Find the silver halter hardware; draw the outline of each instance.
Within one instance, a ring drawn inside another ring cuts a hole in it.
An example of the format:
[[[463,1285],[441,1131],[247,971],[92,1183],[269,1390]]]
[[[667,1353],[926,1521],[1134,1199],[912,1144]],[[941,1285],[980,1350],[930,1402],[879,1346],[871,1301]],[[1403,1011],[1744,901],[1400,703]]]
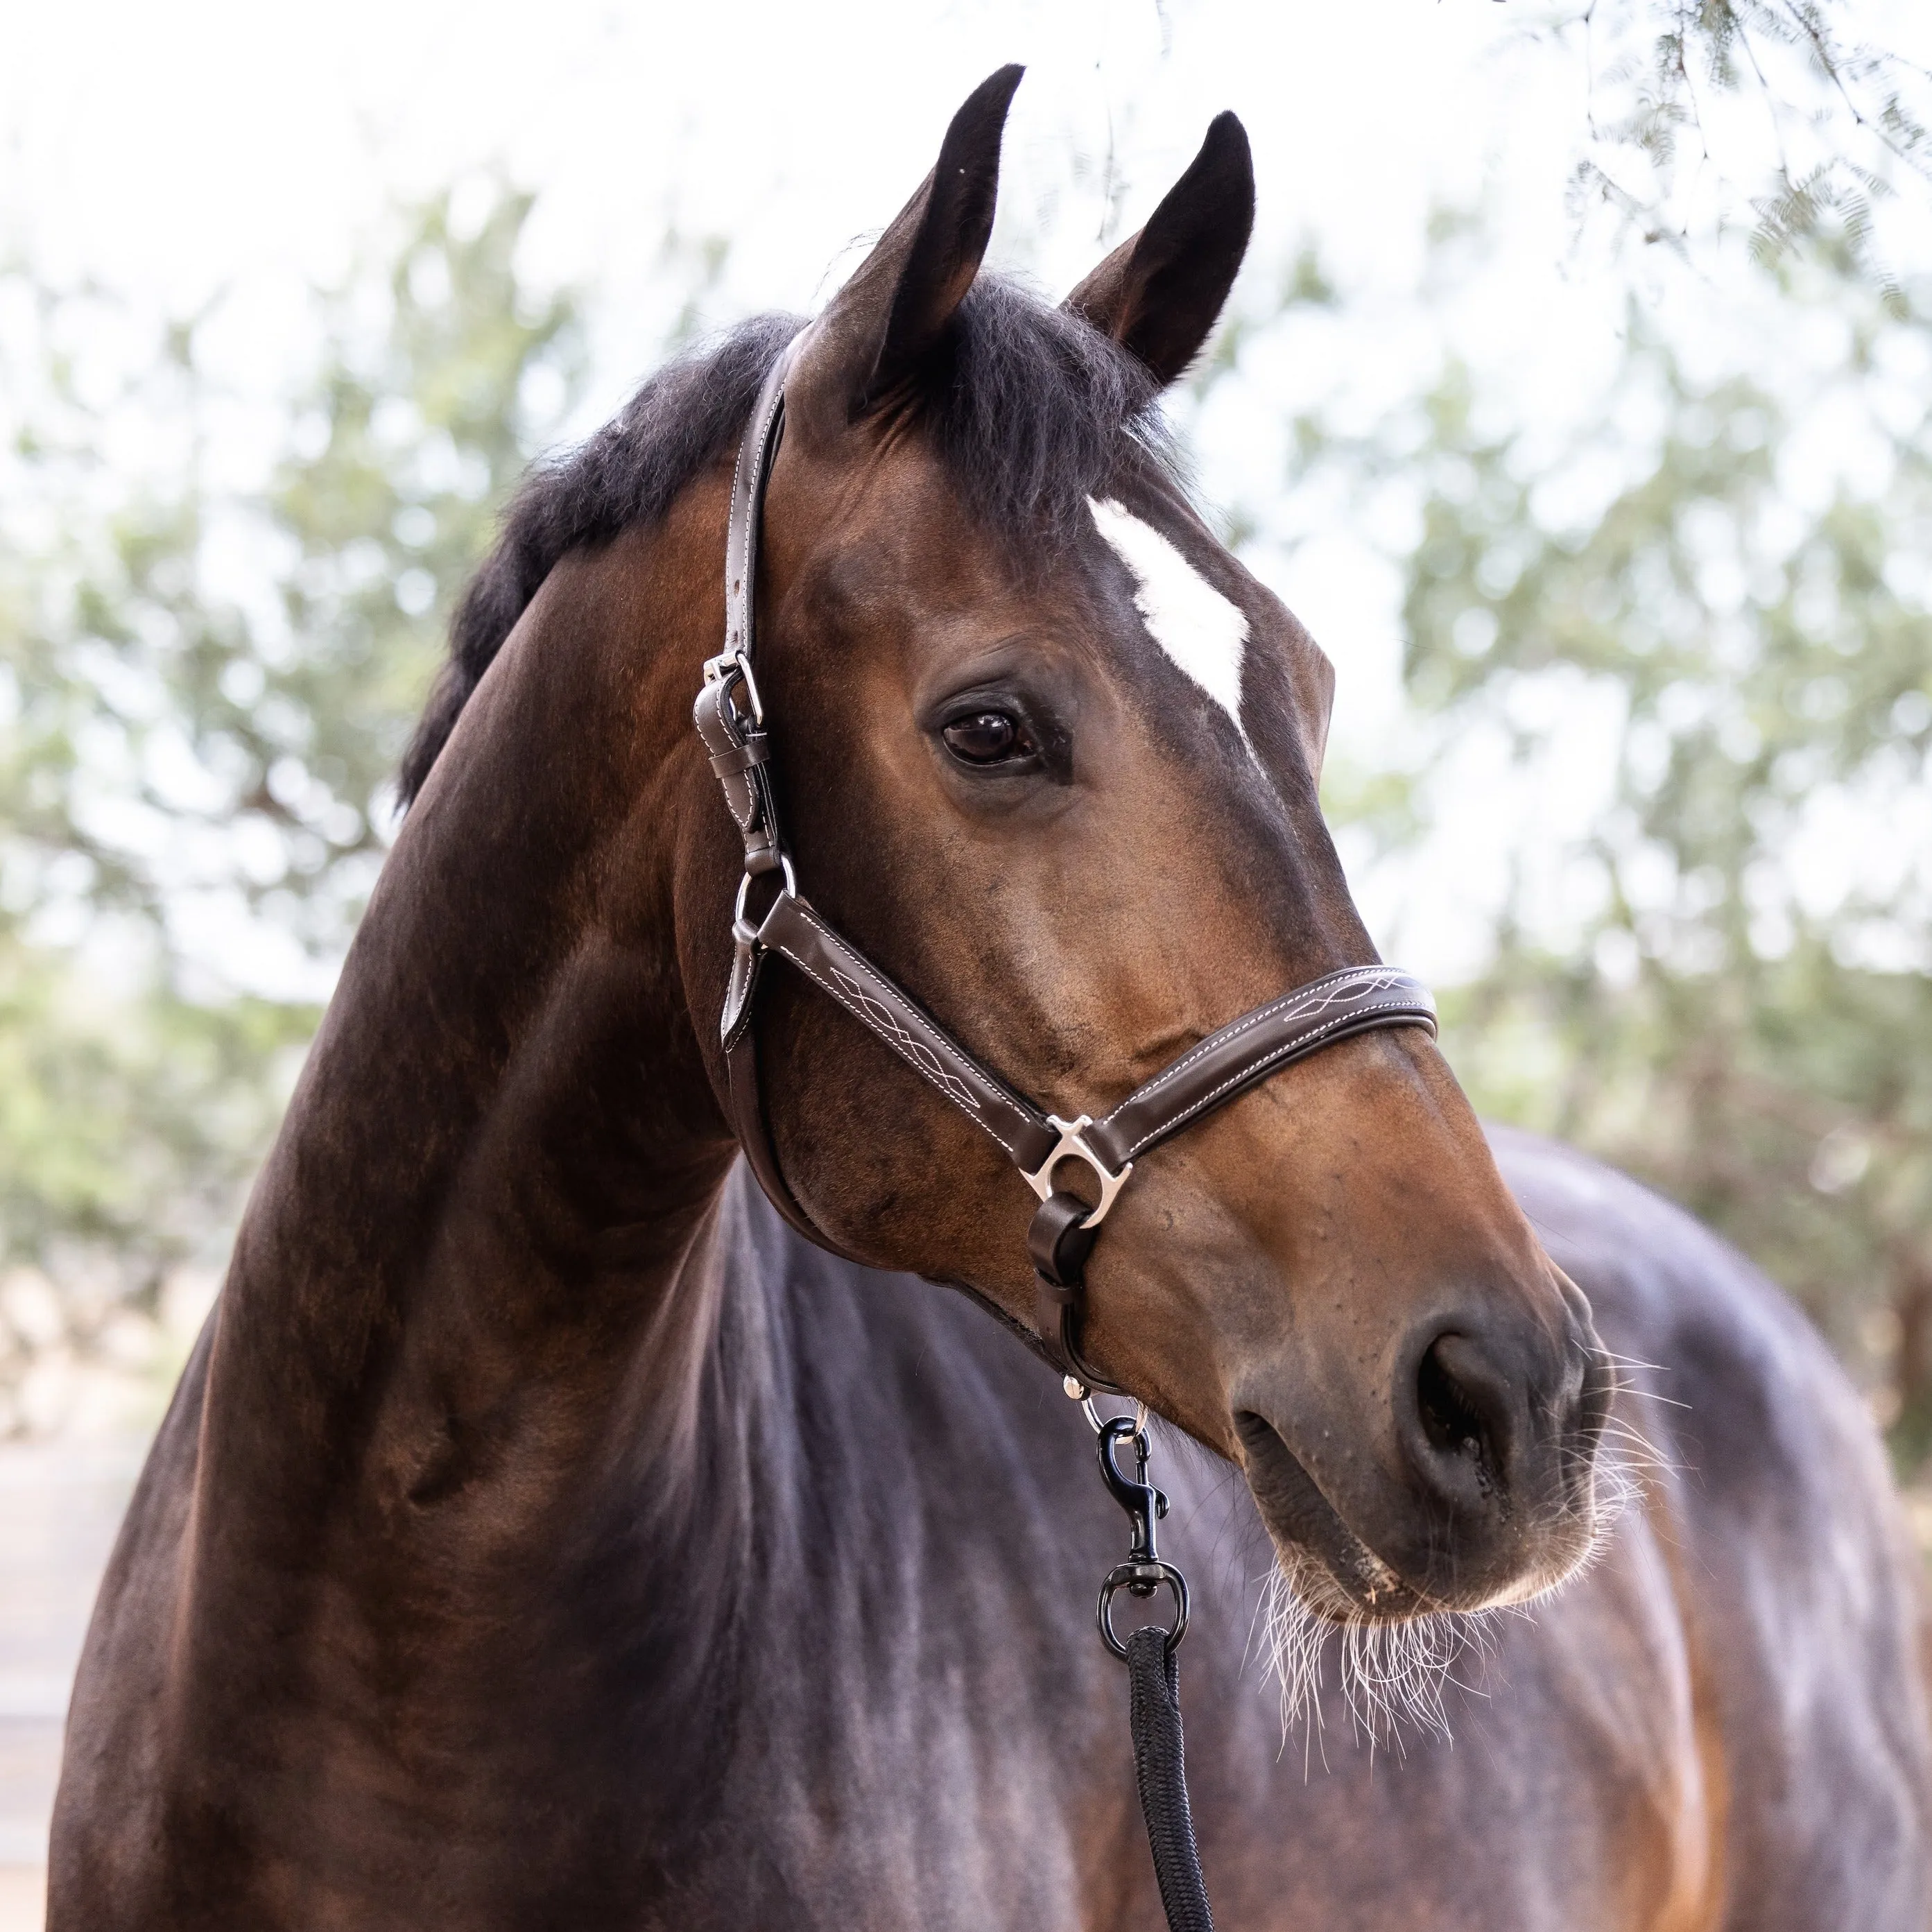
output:
[[[1021,1170],[1024,1178],[1042,1203],[1053,1196],[1054,1171],[1064,1161],[1071,1159],[1084,1162],[1096,1177],[1100,1189],[1099,1202],[1081,1225],[1084,1230],[1099,1228],[1134,1168],[1132,1161],[1124,1163],[1118,1172],[1111,1172],[1084,1138],[1084,1131],[1093,1124],[1092,1117],[1082,1114],[1070,1122],[1054,1114],[1046,1115],[1047,1124],[1058,1131],[1059,1138],[1055,1147],[1035,1171]]]

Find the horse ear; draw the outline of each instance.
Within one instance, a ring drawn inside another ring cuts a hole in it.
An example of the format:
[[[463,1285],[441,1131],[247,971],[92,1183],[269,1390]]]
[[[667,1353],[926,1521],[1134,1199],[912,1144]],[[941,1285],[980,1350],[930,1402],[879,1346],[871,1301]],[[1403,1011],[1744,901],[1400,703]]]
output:
[[[1222,309],[1245,254],[1254,222],[1255,194],[1251,151],[1244,130],[1234,114],[1223,112],[1212,122],[1198,155],[1141,231],[1112,253],[1068,297],[1064,305],[1134,353],[1166,386],[1181,375],[1199,352]]]
[[[1008,108],[1024,68],[1015,64],[1000,69],[976,88],[954,115],[934,169],[817,322],[794,385],[788,384],[788,410],[796,414],[799,401],[839,404],[836,418],[827,412],[828,427],[847,423],[892,392],[939,345],[954,312],[976,276],[994,224],[1002,134]]]

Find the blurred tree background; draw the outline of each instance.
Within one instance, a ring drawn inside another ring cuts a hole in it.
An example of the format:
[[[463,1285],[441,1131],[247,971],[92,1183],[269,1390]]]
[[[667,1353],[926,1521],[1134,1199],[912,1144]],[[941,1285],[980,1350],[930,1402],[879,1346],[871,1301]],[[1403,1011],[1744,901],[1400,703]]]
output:
[[[1528,22],[1592,64],[1592,120],[1571,182],[1577,216],[1691,266],[1697,250],[1750,250],[1792,333],[1825,332],[1827,352],[1755,374],[1706,368],[1636,298],[1604,390],[1558,424],[1529,421],[1506,383],[1453,355],[1368,419],[1336,404],[1294,411],[1268,497],[1233,506],[1236,540],[1259,541],[1302,504],[1304,536],[1359,522],[1400,581],[1408,728],[1372,770],[1338,760],[1327,790],[1360,866],[1454,871],[1457,800],[1498,784],[1532,801],[1502,890],[1475,903],[1477,964],[1443,996],[1450,1057],[1486,1112],[1564,1136],[1631,1170],[1714,1222],[1803,1300],[1869,1388],[1908,1468],[1932,1454],[1932,347],[1926,290],[1874,240],[1874,206],[1925,175],[1928,141],[1900,67],[1840,33],[1840,8],[1802,0],[1629,0]],[[322,302],[313,372],[279,422],[266,487],[238,488],[208,460],[230,403],[195,321],[165,330],[118,387],[90,380],[82,345],[118,321],[111,296],[43,287],[27,264],[0,270],[0,362],[10,412],[0,466],[0,1431],[59,1422],[35,1375],[50,1362],[147,1358],[166,1298],[206,1293],[392,828],[390,776],[434,666],[449,607],[518,474],[566,423],[586,375],[581,302],[526,286],[516,266],[528,200],[503,188],[464,220],[445,196],[408,215],[362,271]],[[1231,391],[1252,415],[1270,360],[1350,324],[1352,300],[1306,255],[1250,292],[1178,412],[1184,428]],[[1414,303],[1480,271],[1481,222],[1442,219]],[[1778,140],[1756,172],[1710,165],[1724,102],[1760,110]],[[1781,58],[1841,103],[1838,132],[1780,94]],[[720,255],[671,235],[664,275],[701,290]],[[1588,807],[1572,837],[1536,801],[1581,789]]]
[[[1581,426],[1532,425],[1451,358],[1425,390],[1363,430],[1312,411],[1294,424],[1292,489],[1330,491],[1370,525],[1396,530],[1388,554],[1402,584],[1402,682],[1418,724],[1413,754],[1329,779],[1330,813],[1366,834],[1377,863],[1455,864],[1440,828],[1462,788],[1497,796],[1510,860],[1505,888],[1484,908],[1480,970],[1444,996],[1445,1050],[1482,1111],[1577,1143],[1656,1186],[1722,1231],[1801,1300],[1869,1388],[1908,1468],[1932,1448],[1932,332],[1898,282],[1875,287],[1848,250],[1826,248],[1783,266],[1790,312],[1834,332],[1828,373],[1808,387],[1694,373],[1641,309],[1632,308],[1613,378]],[[1592,804],[1576,836],[1535,821],[1542,804],[1581,788]],[[1292,334],[1296,308],[1334,300],[1316,280],[1276,324]],[[1513,780],[1530,820],[1513,829],[1504,807]],[[1466,238],[1462,224],[1444,224],[1438,264]]]
[[[1868,1390],[1907,1478],[1932,1474],[1932,283],[1883,243],[1888,206],[1932,182],[1928,74],[1858,34],[1856,10],[1828,0],[1599,0],[1534,17],[1517,31],[1568,46],[1587,70],[1589,110],[1569,187],[1577,236],[1666,260],[1694,288],[1748,260],[1772,307],[1737,308],[1730,355],[1689,356],[1659,304],[1634,292],[1609,379],[1567,417],[1538,421],[1504,373],[1445,353],[1430,380],[1366,420],[1343,398],[1294,415],[1277,503],[1238,502],[1228,518],[1236,536],[1317,542],[1342,518],[1374,532],[1400,585],[1406,742],[1327,775],[1324,795],[1362,871],[1456,868],[1459,794],[1498,798],[1507,880],[1477,907],[1478,965],[1443,996],[1444,1048],[1481,1111],[1582,1145],[1680,1201],[1742,1248],[1804,1305]],[[1348,328],[1352,302],[1305,253],[1270,302],[1239,316],[1196,383],[1197,406],[1256,363],[1295,357],[1313,330]],[[1486,242],[1480,213],[1438,214],[1414,302],[1434,306],[1482,271]],[[1555,802],[1582,794],[1586,823],[1570,834]]]
[[[170,1283],[204,1294],[320,1012],[291,963],[339,955],[379,866],[390,822],[390,778],[437,657],[447,611],[512,484],[568,410],[580,372],[580,317],[568,294],[532,298],[514,272],[528,199],[505,190],[460,234],[445,196],[403,220],[392,254],[322,301],[316,371],[285,417],[266,489],[236,490],[209,474],[206,454],[230,398],[202,355],[196,323],[170,327],[128,380],[88,381],[86,346],[125,321],[108,295],[45,290],[20,265],[0,278],[10,424],[0,519],[0,1430],[58,1422],[61,1384],[35,1408],[30,1367],[79,1359],[141,1360]],[[158,454],[139,462],[126,454],[130,425]]]

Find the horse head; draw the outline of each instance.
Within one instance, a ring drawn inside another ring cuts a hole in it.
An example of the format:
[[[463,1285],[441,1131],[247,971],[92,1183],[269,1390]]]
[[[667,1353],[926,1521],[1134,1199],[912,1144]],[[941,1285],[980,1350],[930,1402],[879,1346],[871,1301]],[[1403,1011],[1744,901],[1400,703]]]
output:
[[[1306,630],[1216,537],[1188,500],[1160,431],[1156,398],[1193,361],[1219,314],[1247,244],[1254,200],[1246,137],[1226,114],[1155,215],[1056,309],[979,272],[992,224],[1002,128],[1017,68],[976,91],[952,123],[934,170],[796,349],[784,386],[785,439],[770,472],[758,586],[760,672],[792,847],[815,903],[982,1061],[1067,1117],[1097,1112],[1229,1018],[1287,988],[1375,958],[1317,802],[1334,674]],[[1318,1608],[1378,1618],[1519,1600],[1568,1574],[1592,1538],[1594,1450],[1610,1393],[1585,1300],[1546,1257],[1498,1176],[1473,1112],[1430,1037],[1414,1027],[1357,1038],[1265,1080],[1139,1164],[1093,1263],[1085,1352],[1114,1381],[1244,1468],[1286,1568]],[[760,1025],[770,1136],[789,1185],[816,1228],[865,1261],[962,1285],[1023,1328],[1031,1304],[1026,1193],[992,1147],[836,1007],[795,980],[773,990]],[[717,937],[729,928],[714,813],[684,855],[679,923],[693,1014],[721,1093]]]

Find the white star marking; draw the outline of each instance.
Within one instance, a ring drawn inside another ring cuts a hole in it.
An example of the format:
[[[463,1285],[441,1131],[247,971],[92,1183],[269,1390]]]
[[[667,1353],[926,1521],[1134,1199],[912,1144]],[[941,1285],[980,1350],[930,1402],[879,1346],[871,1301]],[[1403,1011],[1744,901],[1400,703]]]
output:
[[[1177,666],[1208,695],[1226,709],[1246,744],[1248,737],[1240,715],[1242,669],[1250,625],[1240,609],[1205,580],[1170,539],[1115,501],[1088,499],[1096,528],[1126,566],[1136,585],[1135,603],[1150,635]]]

